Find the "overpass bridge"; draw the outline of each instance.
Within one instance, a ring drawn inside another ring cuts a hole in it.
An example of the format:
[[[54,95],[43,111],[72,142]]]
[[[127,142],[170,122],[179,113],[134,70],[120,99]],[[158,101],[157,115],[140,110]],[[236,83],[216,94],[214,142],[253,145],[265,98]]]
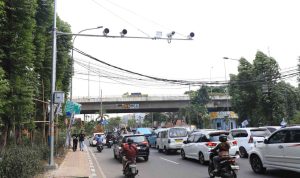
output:
[[[186,95],[176,96],[124,96],[114,97],[92,98],[77,98],[72,100],[80,104],[81,104],[81,114],[94,114],[100,111],[101,105],[104,112],[107,113],[133,113],[156,112],[178,112],[182,108],[189,106],[190,102],[190,96]],[[210,101],[207,105],[209,111],[226,111],[228,107],[230,109],[231,105],[229,96],[212,96]]]

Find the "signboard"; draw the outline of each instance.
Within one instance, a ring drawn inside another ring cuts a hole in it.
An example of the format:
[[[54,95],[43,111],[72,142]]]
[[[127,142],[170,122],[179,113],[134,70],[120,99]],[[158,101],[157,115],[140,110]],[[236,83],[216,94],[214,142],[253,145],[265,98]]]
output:
[[[231,111],[223,111],[219,112],[210,112],[210,119],[224,118],[228,117],[229,118],[238,118],[238,116],[235,112]]]
[[[121,105],[122,109],[138,109],[139,108],[139,104],[123,104]]]
[[[81,106],[81,105],[75,102],[69,101],[66,102],[65,111],[67,116],[69,117],[73,114],[72,113],[76,114],[80,114]]]
[[[58,104],[63,103],[64,103],[64,92],[60,91],[55,91],[54,94],[54,103]]]

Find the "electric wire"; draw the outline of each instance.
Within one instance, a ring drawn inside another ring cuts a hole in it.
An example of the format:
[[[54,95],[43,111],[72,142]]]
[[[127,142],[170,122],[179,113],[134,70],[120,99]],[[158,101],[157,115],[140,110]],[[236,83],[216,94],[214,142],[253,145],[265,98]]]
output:
[[[98,2],[95,0],[91,0],[96,4],[110,13],[116,17],[120,19],[136,29],[137,30],[139,31],[148,37],[150,37],[150,35],[145,32],[133,24],[131,23],[127,20],[123,18],[109,9],[102,5]]]
[[[111,4],[119,8],[129,12],[136,16],[146,20],[149,22],[161,27],[169,31],[174,31],[169,28],[159,23],[158,23],[151,19],[136,13],[136,12],[133,11],[118,4],[116,4],[116,3],[109,0],[104,0]],[[183,34],[176,31],[176,35],[177,34],[183,37],[185,37],[188,35],[183,35]]]
[[[209,85],[214,84],[225,85],[238,83],[241,84],[245,84],[251,82],[261,82],[259,83],[266,82],[266,80],[264,79],[258,79],[247,81],[229,80],[231,81],[216,81],[212,82],[202,81],[196,81],[176,80],[172,80],[168,79],[160,78],[155,77],[142,74],[125,69],[109,64],[94,57],[83,52],[76,48],[74,48],[75,51],[83,55],[99,62],[115,69],[116,69],[132,74],[159,81],[165,82],[169,82],[173,84],[184,85],[193,85],[195,86],[207,84]],[[281,72],[285,75],[280,75],[275,77],[273,76],[264,76],[270,78],[270,80],[274,81],[279,79],[280,80],[288,78],[293,77],[299,74],[298,70],[294,69],[289,70]]]

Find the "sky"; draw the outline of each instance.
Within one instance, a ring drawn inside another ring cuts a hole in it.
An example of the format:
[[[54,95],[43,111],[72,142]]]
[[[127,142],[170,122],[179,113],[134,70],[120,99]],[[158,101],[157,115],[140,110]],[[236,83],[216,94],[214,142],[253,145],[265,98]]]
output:
[[[155,77],[170,79],[213,81],[223,81],[229,78],[229,73],[236,74],[238,62],[233,60],[225,60],[225,67],[223,57],[238,59],[243,57],[252,62],[258,50],[276,59],[281,69],[284,70],[297,65],[297,60],[300,55],[300,25],[299,21],[300,13],[300,1],[294,0],[211,0],[207,1],[201,0],[64,0],[57,0],[58,16],[70,24],[73,34],[85,29],[101,26],[110,30],[109,35],[118,35],[123,28],[128,30],[127,36],[146,37],[154,37],[157,31],[162,32],[163,37],[175,30],[174,38],[185,38],[191,32],[195,33],[194,39],[187,41],[178,41],[174,40],[169,43],[165,40],[114,38],[85,37],[77,36],[74,46],[88,54],[108,63],[128,70]],[[75,52],[74,56],[75,62],[75,74],[73,78],[73,97],[99,97],[102,89],[102,96],[119,96],[127,92],[131,93],[138,92],[150,95],[180,95],[189,90],[189,86],[175,86],[164,83],[147,84],[139,82],[131,83],[110,78],[104,78],[111,72],[116,72],[97,62]],[[102,35],[102,29],[85,31],[84,34],[97,34]],[[292,78],[287,81],[295,85],[296,78]],[[191,87],[192,91],[198,87]],[[125,77],[127,73],[121,72]],[[89,73],[87,68],[91,69]]]

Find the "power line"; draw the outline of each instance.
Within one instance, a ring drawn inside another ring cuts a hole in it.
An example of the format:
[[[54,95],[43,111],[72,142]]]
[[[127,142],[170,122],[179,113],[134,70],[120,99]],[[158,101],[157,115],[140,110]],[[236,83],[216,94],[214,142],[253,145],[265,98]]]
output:
[[[95,0],[91,0],[96,4],[110,13],[116,17],[120,19],[133,27],[148,37],[149,37],[151,36],[136,26],[120,16],[109,9],[102,5],[98,2]]]

